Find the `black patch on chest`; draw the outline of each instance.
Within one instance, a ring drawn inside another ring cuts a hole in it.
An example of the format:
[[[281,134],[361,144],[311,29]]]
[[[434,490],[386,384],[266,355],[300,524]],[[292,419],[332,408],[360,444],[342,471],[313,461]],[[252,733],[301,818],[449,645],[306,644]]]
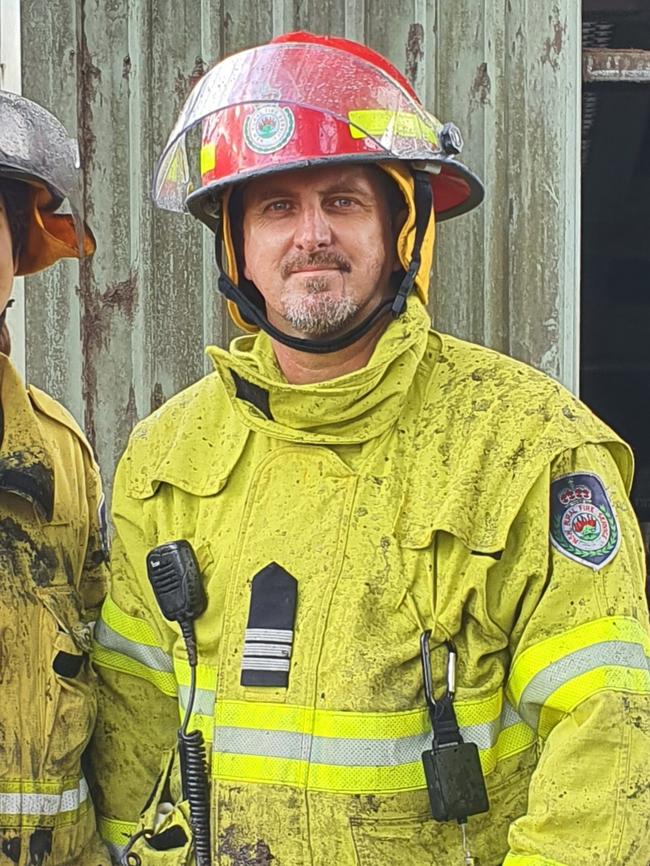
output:
[[[241,686],[288,687],[290,664],[297,599],[297,580],[277,563],[273,562],[256,574],[251,583],[251,598],[242,659]]]

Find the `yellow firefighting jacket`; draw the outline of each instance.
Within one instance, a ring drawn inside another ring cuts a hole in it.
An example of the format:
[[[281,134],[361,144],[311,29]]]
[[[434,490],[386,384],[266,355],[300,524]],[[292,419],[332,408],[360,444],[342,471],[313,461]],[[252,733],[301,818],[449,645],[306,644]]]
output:
[[[96,713],[95,676],[88,661],[91,642],[89,622],[95,619],[105,591],[106,547],[100,515],[103,500],[99,475],[89,446],[72,417],[54,400],[32,385],[27,390],[7,357],[0,354],[0,529],[0,862],[17,866],[77,864],[100,866],[110,862],[96,833],[94,813],[80,761],[91,735]]]
[[[184,537],[192,543],[202,571],[209,606],[195,624],[199,650],[198,687],[189,728],[203,731],[210,756],[213,863],[285,866],[443,866],[463,862],[458,825],[432,821],[420,758],[433,739],[424,696],[419,650],[420,634],[430,628],[434,686],[439,695],[445,680],[444,640],[452,638],[458,650],[456,712],[464,740],[478,744],[491,810],[468,820],[470,848],[482,866],[642,866],[647,860],[649,832],[648,618],[642,588],[642,547],[626,492],[633,466],[626,446],[561,386],[516,361],[431,331],[421,303],[411,298],[406,316],[390,324],[366,368],[326,383],[296,386],[284,382],[266,336],[238,338],[228,352],[210,349],[216,371],[169,402],[136,429],[117,472],[114,503],[116,533],[111,588],[96,631],[95,657],[100,675],[100,709],[95,748],[101,832],[117,851],[137,829],[146,832],[131,847],[143,865],[193,863],[187,805],[180,797],[176,762],[170,758],[188,699],[189,668],[179,628],[160,616],[146,573],[145,554],[156,545]],[[274,562],[296,579],[295,624],[266,618],[274,593],[258,591],[261,571]],[[577,526],[580,535],[548,535],[553,518],[590,519],[590,495],[595,524]]]

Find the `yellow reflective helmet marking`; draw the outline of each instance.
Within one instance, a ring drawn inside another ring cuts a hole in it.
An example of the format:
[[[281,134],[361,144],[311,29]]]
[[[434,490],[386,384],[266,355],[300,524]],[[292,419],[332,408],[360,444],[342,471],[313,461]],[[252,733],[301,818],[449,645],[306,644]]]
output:
[[[216,146],[213,142],[209,142],[202,145],[200,152],[200,169],[202,175],[214,169],[216,165]]]
[[[431,142],[434,146],[438,146],[438,139],[434,131],[426,125],[420,116],[415,113],[374,109],[349,110],[348,115],[350,133],[353,139],[365,138],[369,136],[378,138],[388,133],[404,138],[426,139]]]

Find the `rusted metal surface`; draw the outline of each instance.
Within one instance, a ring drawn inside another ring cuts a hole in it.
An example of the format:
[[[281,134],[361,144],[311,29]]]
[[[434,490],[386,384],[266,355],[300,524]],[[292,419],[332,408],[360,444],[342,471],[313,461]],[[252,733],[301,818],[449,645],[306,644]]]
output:
[[[634,49],[590,48],[583,50],[583,81],[587,83],[620,82],[646,84],[650,84],[650,51]]]
[[[570,1],[536,4],[515,0],[502,4],[460,0],[452,5],[438,2],[427,90],[441,120],[453,120],[463,129],[466,145],[462,156],[486,182],[486,202],[476,213],[441,226],[433,282],[434,318],[439,327],[502,350],[547,371],[574,389],[577,382],[577,304],[579,261],[579,62],[580,6]]]
[[[295,28],[361,39],[388,56],[407,75],[426,102],[443,120],[454,120],[465,134],[465,159],[487,182],[487,201],[477,213],[441,226],[431,308],[440,329],[513,353],[574,386],[577,334],[574,328],[578,243],[577,233],[579,129],[579,5],[567,0],[534,5],[522,0],[499,4],[484,0],[306,0],[210,0],[22,0],[23,92],[57,113],[80,141],[85,166],[87,215],[98,237],[98,251],[90,263],[65,264],[27,282],[27,368],[30,379],[66,403],[85,427],[96,448],[105,479],[109,481],[132,424],[205,372],[203,345],[227,343],[233,331],[217,293],[212,236],[189,218],[154,210],[149,193],[153,164],[193,83],[220,57]]]

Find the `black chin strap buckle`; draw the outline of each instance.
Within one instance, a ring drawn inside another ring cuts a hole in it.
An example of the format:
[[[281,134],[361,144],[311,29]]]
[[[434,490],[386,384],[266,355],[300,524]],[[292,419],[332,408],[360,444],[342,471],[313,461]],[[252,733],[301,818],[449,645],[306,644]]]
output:
[[[391,312],[394,318],[398,318],[403,313],[407,303],[407,299],[412,290],[420,265],[420,257],[418,256],[413,258],[396,294],[391,307]]]
[[[421,253],[422,245],[433,207],[433,196],[429,173],[418,170],[413,170],[414,184],[415,226],[415,234],[411,261],[391,306],[391,313],[397,319],[404,311],[408,296],[412,291],[421,263]]]

